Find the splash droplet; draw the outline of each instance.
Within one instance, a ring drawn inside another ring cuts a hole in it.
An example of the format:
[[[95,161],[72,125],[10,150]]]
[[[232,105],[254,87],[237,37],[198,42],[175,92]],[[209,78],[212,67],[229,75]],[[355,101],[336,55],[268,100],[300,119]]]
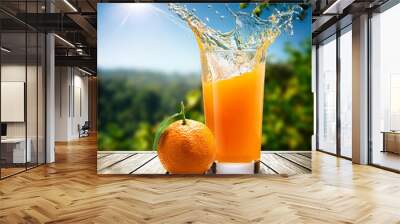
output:
[[[217,10],[214,12],[217,14],[219,14],[219,11]]]
[[[271,9],[272,17],[265,19],[266,20],[254,16],[248,12],[242,12],[238,13],[233,11],[227,5],[227,9],[234,18],[234,28],[226,32],[222,32],[209,27],[210,22],[210,18],[204,15],[204,21],[201,20],[190,10],[177,3],[169,3],[169,9],[177,14],[180,18],[189,23],[189,25],[201,39],[205,47],[211,47],[217,49],[235,49],[239,50],[244,49],[264,49],[270,45],[283,30],[289,33],[293,30],[292,22],[303,9],[299,6],[293,6],[289,4],[282,4],[275,6]],[[221,21],[225,19],[226,16],[221,11],[218,16]],[[217,12],[215,8],[212,12]]]

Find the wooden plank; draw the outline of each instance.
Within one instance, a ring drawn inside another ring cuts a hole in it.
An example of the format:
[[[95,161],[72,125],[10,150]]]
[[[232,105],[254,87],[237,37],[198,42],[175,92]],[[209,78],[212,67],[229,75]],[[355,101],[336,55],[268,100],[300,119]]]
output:
[[[312,152],[308,152],[310,153],[297,153],[299,154],[309,158],[312,158]]]
[[[129,157],[133,155],[134,154],[111,154],[111,155],[101,158],[97,160],[97,170],[99,171],[103,169]]]
[[[133,172],[130,174],[166,174],[166,171],[159,160],[158,156],[156,155],[149,160],[145,162],[148,162],[144,164],[144,165]]]
[[[138,153],[126,159],[111,166],[107,167],[103,169],[98,172],[100,174],[129,174],[145,163],[147,161],[155,156],[154,154],[144,153]]]
[[[279,153],[280,156],[286,158],[286,159],[291,161],[305,168],[310,170],[311,172],[311,159],[309,158],[296,153]]]
[[[98,173],[101,174],[165,174],[166,172],[158,158],[156,152],[147,152],[143,153],[142,152],[135,154],[129,153],[119,154],[119,153],[103,155],[98,160]],[[311,171],[311,159],[298,153],[266,153],[262,152],[262,162],[260,168],[260,174],[285,174],[290,175],[308,173]]]
[[[272,175],[270,174],[274,175],[277,174],[275,171],[262,162],[261,161],[259,174],[265,174]]]
[[[289,175],[302,174],[310,173],[310,171],[300,166],[281,157],[272,153],[268,154],[262,154],[262,160],[266,165],[274,170],[279,174],[285,174]]]
[[[157,152],[152,150],[149,150],[145,151],[98,151],[98,154],[105,154],[103,153],[110,154],[129,154],[144,153],[148,153],[153,154],[151,153],[155,153]]]
[[[105,153],[98,153],[97,155],[97,159],[99,159],[107,156],[111,154]]]

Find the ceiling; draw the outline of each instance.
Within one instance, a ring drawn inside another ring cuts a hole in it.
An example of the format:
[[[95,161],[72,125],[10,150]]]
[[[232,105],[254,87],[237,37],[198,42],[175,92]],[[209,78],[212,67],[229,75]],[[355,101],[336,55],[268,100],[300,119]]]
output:
[[[21,58],[21,55],[25,55],[27,50],[27,57],[30,58],[30,53],[35,54],[37,44],[31,43],[36,41],[31,40],[37,33],[50,32],[55,33],[55,43],[56,65],[65,66],[78,66],[95,74],[97,65],[96,61],[97,53],[96,49],[97,37],[96,30],[97,26],[96,9],[96,4],[100,1],[96,0],[47,0],[47,5],[45,0],[1,0],[0,5],[0,16],[2,35],[2,45],[13,51],[4,57],[10,59]],[[25,32],[28,33],[27,38],[28,44],[25,51]],[[35,35],[29,35],[30,32],[35,33]]]
[[[322,40],[335,33],[336,31],[341,29],[352,23],[353,17],[357,17],[361,14],[374,12],[377,8],[392,0],[312,0],[313,12],[313,20],[312,29],[313,43],[316,44]]]

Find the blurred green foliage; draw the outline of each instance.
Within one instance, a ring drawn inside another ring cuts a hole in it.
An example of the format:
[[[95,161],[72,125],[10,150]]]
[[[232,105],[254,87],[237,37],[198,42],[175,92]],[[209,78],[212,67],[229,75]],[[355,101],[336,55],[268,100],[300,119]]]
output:
[[[311,43],[309,38],[301,44],[301,49],[296,49],[287,44],[285,49],[289,56],[287,62],[275,64],[267,64],[266,71],[263,119],[263,149],[274,150],[311,150],[311,137],[313,133],[313,98],[311,90]]]
[[[163,74],[159,72],[127,70],[99,70],[99,106],[98,136],[99,150],[151,150],[153,138],[158,124],[166,117],[179,111],[179,102],[183,100],[186,106],[188,118],[204,122],[200,76],[196,74]],[[311,137],[313,130],[313,99],[311,91],[311,42],[308,38],[302,43],[300,48],[294,48],[287,44],[285,49],[289,57],[285,63],[267,63],[266,70],[262,146],[263,150],[311,150]]]

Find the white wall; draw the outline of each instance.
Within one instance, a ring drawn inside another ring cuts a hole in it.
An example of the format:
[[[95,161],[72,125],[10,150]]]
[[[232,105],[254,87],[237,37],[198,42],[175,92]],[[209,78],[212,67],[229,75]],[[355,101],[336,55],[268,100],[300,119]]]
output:
[[[69,101],[68,91],[69,93],[68,87],[69,89],[70,81],[69,68],[65,67],[56,67],[55,70],[55,141],[68,141],[68,127],[69,129],[68,120],[69,114],[68,110],[69,106],[68,99]]]
[[[55,141],[69,141],[79,138],[78,125],[83,125],[88,119],[88,77],[86,76],[76,68],[68,67],[56,67],[56,76],[55,109]]]
[[[77,129],[78,124],[83,125],[85,121],[88,121],[88,77],[86,76],[82,76],[82,74],[84,74],[79,72],[79,75],[75,75],[77,70],[75,70],[74,81],[73,86],[74,84],[74,93],[73,91],[74,97],[73,95],[74,101],[74,108],[72,108],[73,115],[72,118],[71,124],[72,128],[71,132],[72,136],[78,137],[79,133],[78,132],[78,127]]]

